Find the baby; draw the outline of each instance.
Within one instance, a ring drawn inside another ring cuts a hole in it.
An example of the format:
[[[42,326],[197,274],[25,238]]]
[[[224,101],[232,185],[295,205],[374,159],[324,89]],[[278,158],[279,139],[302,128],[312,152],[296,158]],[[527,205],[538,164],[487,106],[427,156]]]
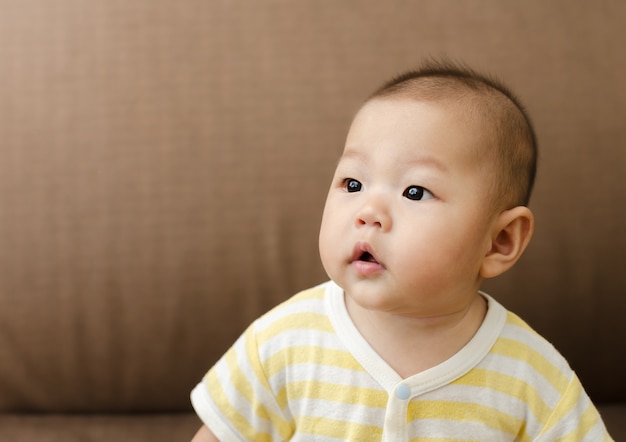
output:
[[[331,281],[300,293],[255,321],[191,393],[192,404],[204,424],[193,441],[229,440],[369,440],[594,441],[611,440],[598,413],[564,358],[529,326],[480,289],[482,281],[508,271],[522,255],[533,233],[534,217],[527,205],[535,178],[537,150],[534,132],[526,112],[509,90],[495,80],[453,64],[431,64],[388,82],[363,104],[353,121],[326,200],[319,240],[321,259]]]

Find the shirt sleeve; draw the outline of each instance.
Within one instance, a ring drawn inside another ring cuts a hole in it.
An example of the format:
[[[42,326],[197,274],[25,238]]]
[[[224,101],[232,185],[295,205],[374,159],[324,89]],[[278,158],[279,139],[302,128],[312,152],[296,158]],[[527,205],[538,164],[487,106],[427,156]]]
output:
[[[584,390],[582,384],[574,373],[572,378],[560,401],[553,411],[536,442],[545,442],[558,440],[565,442],[574,442],[613,441],[608,432],[597,410]]]
[[[253,323],[206,375],[201,383],[192,391],[191,399],[194,409],[204,423],[221,440],[229,441],[234,440],[273,441],[288,440],[293,432],[292,420],[284,407],[280,407],[265,375],[259,356]]]

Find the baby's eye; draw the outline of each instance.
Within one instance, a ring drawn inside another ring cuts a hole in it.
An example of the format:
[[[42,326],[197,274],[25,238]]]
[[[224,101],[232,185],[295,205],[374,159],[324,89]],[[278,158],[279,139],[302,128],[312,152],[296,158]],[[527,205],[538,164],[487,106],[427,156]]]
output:
[[[347,191],[351,193],[354,192],[358,192],[362,189],[362,185],[358,180],[350,178],[348,178],[344,180],[344,186]]]
[[[426,189],[420,186],[413,185],[406,188],[404,192],[403,191],[403,196],[411,200],[415,200],[417,201],[422,200],[426,200],[434,198],[432,193]]]

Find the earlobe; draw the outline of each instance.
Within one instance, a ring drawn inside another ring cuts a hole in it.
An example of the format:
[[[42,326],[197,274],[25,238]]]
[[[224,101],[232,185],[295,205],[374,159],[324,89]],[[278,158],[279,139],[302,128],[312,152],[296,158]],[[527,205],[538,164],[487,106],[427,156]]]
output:
[[[532,236],[534,228],[534,216],[528,207],[522,206],[517,206],[512,209],[502,212],[495,221],[492,231],[490,246],[484,258],[480,271],[481,278],[491,278],[499,275],[510,269],[519,259],[526,248]]]

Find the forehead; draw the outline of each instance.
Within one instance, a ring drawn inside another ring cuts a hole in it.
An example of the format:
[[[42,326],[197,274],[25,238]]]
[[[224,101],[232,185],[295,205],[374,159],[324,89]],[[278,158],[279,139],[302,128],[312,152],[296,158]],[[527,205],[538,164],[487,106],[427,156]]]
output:
[[[352,156],[383,155],[392,157],[398,155],[407,160],[413,157],[437,159],[442,162],[447,163],[453,160],[472,161],[483,155],[486,138],[484,125],[469,104],[449,101],[434,101],[418,100],[406,97],[386,97],[369,100],[355,116],[347,137],[344,156]]]

